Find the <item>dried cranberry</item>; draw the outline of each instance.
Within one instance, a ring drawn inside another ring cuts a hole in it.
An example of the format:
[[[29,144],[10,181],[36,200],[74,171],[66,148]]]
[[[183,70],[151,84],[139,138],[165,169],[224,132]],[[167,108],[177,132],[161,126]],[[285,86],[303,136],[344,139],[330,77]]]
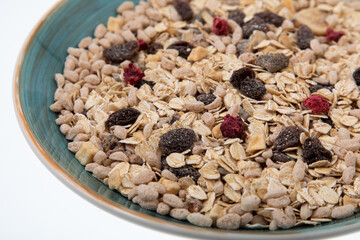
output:
[[[193,11],[188,2],[184,0],[173,0],[173,4],[176,10],[180,16],[181,16],[182,20],[190,20],[193,16]]]
[[[141,114],[140,111],[130,107],[126,108],[124,108],[115,112],[111,114],[105,123],[106,126],[109,127],[117,125],[124,126],[129,124],[133,124],[137,119],[140,114]]]
[[[227,35],[228,31],[227,32],[228,25],[227,21],[224,19],[219,17],[215,17],[213,21],[213,33],[217,35]]]
[[[197,101],[201,101],[202,102],[206,105],[208,105],[212,103],[216,98],[216,96],[215,95],[210,93],[211,94],[202,94],[196,97]]]
[[[272,161],[277,162],[281,162],[296,161],[296,159],[291,157],[286,154],[282,152],[274,151],[272,157],[271,156]]]
[[[189,43],[185,41],[179,41],[175,43],[170,45],[168,48],[169,49],[174,49],[178,51],[179,52],[179,56],[183,57],[183,58],[187,59],[191,52],[193,48],[193,46]]]
[[[229,115],[226,115],[223,123],[221,124],[220,129],[224,137],[235,138],[243,138],[245,137],[245,133],[246,127],[243,121],[240,116],[238,116],[234,117],[228,114]]]
[[[305,140],[303,147],[303,156],[306,163],[310,164],[317,161],[322,160],[326,160],[331,161],[332,159],[332,155],[330,151],[324,148],[319,139],[315,137],[310,137]]]
[[[253,17],[252,19],[247,22],[243,25],[243,33],[245,38],[249,38],[254,31],[256,30],[264,32],[267,32],[268,29],[266,24],[265,21],[258,17]]]
[[[317,95],[312,95],[306,99],[303,103],[303,106],[308,108],[312,110],[314,114],[317,114],[321,112],[326,112],[328,111],[330,107],[328,101],[321,96]]]
[[[254,79],[256,75],[254,71],[250,68],[248,67],[244,67],[238,70],[234,71],[230,79],[230,83],[236,88],[240,88],[241,82],[247,78]]]
[[[244,23],[244,19],[246,15],[241,10],[238,9],[230,11],[228,15],[228,19],[230,19],[234,21],[240,26],[242,26]]]
[[[201,175],[198,170],[190,165],[186,165],[182,167],[178,168],[173,168],[168,165],[166,161],[166,157],[164,155],[161,160],[163,170],[164,169],[166,169],[173,173],[177,178],[189,177],[193,179],[196,183]]]
[[[136,86],[142,79],[145,75],[140,69],[136,68],[134,64],[130,63],[128,67],[124,68],[124,80],[125,82],[134,86]]]
[[[360,84],[360,68],[357,68],[353,73],[353,77],[358,87]]]
[[[285,18],[282,17],[274,13],[270,12],[259,12],[261,13],[256,13],[254,16],[262,19],[267,23],[275,25],[276,27],[280,27],[285,19]]]
[[[137,41],[131,41],[126,43],[118,45],[115,45],[111,47],[104,49],[103,54],[103,55],[108,61],[115,62],[121,62],[125,60],[129,60],[135,55],[139,48]]]
[[[144,50],[148,48],[148,43],[147,43],[143,40],[142,39],[138,39],[137,41],[139,48],[139,50]]]
[[[283,54],[281,53],[271,53],[269,54],[265,54],[260,56],[256,58],[255,63],[257,65],[262,67],[272,73],[274,73],[280,71],[285,68],[288,67],[289,63],[289,58]]]
[[[300,143],[300,136],[301,132],[302,132],[300,128],[295,126],[288,126],[281,130],[281,131],[277,137],[274,142],[274,145],[275,149],[280,151],[287,148],[292,147],[298,146]]]
[[[307,26],[305,25],[301,25],[298,30],[297,33],[297,43],[298,47],[302,50],[304,50],[308,48],[310,48],[310,43],[314,38],[314,34],[311,29]]]
[[[161,136],[159,143],[159,147],[162,152],[162,154],[166,156],[172,153],[178,152],[182,152],[190,148],[195,140],[196,136],[193,130],[192,129],[184,128],[178,128],[180,129],[175,129],[167,132]]]
[[[156,54],[159,49],[163,49],[163,45],[160,44],[155,42],[156,43],[150,43],[147,49],[145,49],[145,52],[148,54]]]
[[[339,39],[344,35],[346,34],[342,31],[335,31],[331,28],[328,28],[326,31],[326,40],[329,42],[333,41],[338,42]]]

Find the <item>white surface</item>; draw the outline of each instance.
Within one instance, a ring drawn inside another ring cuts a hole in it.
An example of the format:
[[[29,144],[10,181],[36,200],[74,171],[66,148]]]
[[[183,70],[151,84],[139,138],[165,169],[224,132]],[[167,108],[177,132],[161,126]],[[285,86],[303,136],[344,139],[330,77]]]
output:
[[[38,21],[57,0],[2,0],[0,4],[0,18],[1,34],[0,43],[1,53],[0,64],[1,68],[0,107],[1,112],[0,117],[0,213],[0,240],[21,239],[51,240],[62,239],[84,239],[91,240],[108,239],[155,240],[179,240],[183,238],[168,235],[140,227],[117,218],[90,204],[68,189],[47,170],[34,155],[21,133],[16,120],[12,100],[12,87],[14,66],[21,47],[32,28]],[[360,239],[360,232],[343,237],[335,238],[345,240]]]

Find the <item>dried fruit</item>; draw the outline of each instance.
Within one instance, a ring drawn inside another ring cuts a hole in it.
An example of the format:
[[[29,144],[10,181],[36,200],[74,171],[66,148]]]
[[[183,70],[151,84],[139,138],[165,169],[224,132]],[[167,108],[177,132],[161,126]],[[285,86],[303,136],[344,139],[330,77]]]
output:
[[[193,11],[188,2],[184,0],[173,0],[173,4],[179,15],[181,16],[182,20],[190,20],[193,16]]]
[[[274,13],[265,11],[265,12],[256,13],[254,16],[262,19],[267,23],[275,25],[276,27],[280,27],[285,19],[285,18],[282,17]]]
[[[112,62],[121,62],[126,60],[130,60],[137,52],[139,48],[137,41],[131,41],[126,43],[118,45],[115,45],[108,48],[104,49],[103,54],[104,57],[108,60]]]
[[[226,115],[223,123],[221,124],[220,129],[224,137],[235,138],[243,138],[245,137],[245,133],[246,127],[243,121],[240,116],[238,116],[234,117],[228,114],[229,115]]]
[[[166,161],[166,157],[162,157],[162,159],[161,161],[163,169],[166,169],[173,173],[177,178],[188,177],[192,178],[196,183],[197,181],[201,175],[198,170],[190,165],[186,165],[182,167],[178,168],[173,168],[168,165]]]
[[[121,149],[123,147],[121,143],[120,144],[119,139],[112,135],[110,135],[103,138],[102,139],[102,144],[104,152],[106,153],[111,150]]]
[[[241,84],[241,82],[245,80],[247,78],[254,79],[256,75],[254,71],[250,68],[249,67],[245,67],[238,70],[234,71],[230,79],[230,83],[236,88],[240,88]]]
[[[282,152],[274,151],[272,156],[271,159],[272,161],[277,162],[281,162],[296,161],[296,159],[291,157],[286,154]]]
[[[139,83],[145,75],[140,69],[136,68],[134,64],[131,63],[127,68],[124,68],[124,72],[123,77],[124,75],[124,80],[125,82],[134,86],[138,85]]]
[[[215,17],[213,21],[213,33],[217,35],[227,35],[228,31],[227,32],[228,25],[227,21],[224,19],[219,17]]]
[[[335,31],[331,28],[328,28],[326,31],[326,40],[329,42],[333,41],[338,42],[339,39],[344,35],[346,34],[342,31]]]
[[[156,54],[157,52],[157,50],[162,49],[163,49],[163,45],[159,44],[161,43],[156,43],[156,42],[154,43],[150,43],[148,47],[145,50],[146,53],[149,54]]]
[[[297,33],[297,43],[298,47],[302,50],[309,48],[310,48],[310,43],[314,38],[314,34],[311,29],[307,26],[305,25],[301,25],[298,30]]]
[[[141,113],[141,112],[133,108],[129,107],[128,108],[124,108],[115,112],[110,115],[108,119],[105,123],[107,127],[109,127],[117,125],[124,126],[129,124],[133,124],[137,119]]]
[[[189,208],[188,210],[192,213],[196,212],[200,212],[200,211],[203,207],[203,206],[202,202],[197,199],[190,197],[189,198],[188,197],[186,201],[188,204]]]
[[[148,46],[148,45],[144,40],[140,39],[138,39],[137,44],[138,42],[139,50],[143,50],[147,48]]]
[[[281,53],[272,53],[270,54],[265,54],[260,56],[256,58],[255,63],[257,65],[262,67],[272,73],[280,71],[285,68],[288,67],[289,63],[289,58],[283,54]]]
[[[180,41],[170,45],[168,48],[169,49],[174,49],[178,51],[179,52],[179,56],[183,57],[183,58],[187,59],[191,52],[193,48],[193,46],[189,43],[185,41]]]
[[[332,155],[330,151],[324,148],[319,139],[315,137],[310,137],[305,140],[303,147],[303,156],[305,161],[309,164],[321,160],[326,160],[331,161],[332,159]]]
[[[277,137],[274,142],[274,146],[276,150],[280,151],[287,148],[292,147],[298,146],[300,143],[300,136],[301,132],[302,132],[300,128],[295,126],[288,126],[281,130],[281,131]]]
[[[239,90],[242,94],[250,98],[257,99],[261,99],[262,96],[266,94],[266,89],[264,83],[260,81],[258,81],[254,79],[247,78],[241,82]]]
[[[244,12],[238,9],[230,11],[228,15],[228,19],[230,19],[234,21],[239,25],[242,26],[244,23],[244,18],[247,16],[243,13]]]
[[[353,73],[353,77],[356,83],[356,85],[358,85],[359,87],[360,83],[360,67],[356,69]]]
[[[328,111],[330,107],[328,101],[323,98],[322,96],[316,95],[312,95],[306,99],[303,103],[303,106],[308,108],[312,110],[314,114],[317,114],[321,112],[326,112]]]
[[[216,98],[217,97],[213,94],[211,93],[209,94],[202,94],[196,97],[197,100],[202,102],[206,105],[208,105],[212,103]]]
[[[328,85],[316,84],[318,85],[311,86],[309,89],[311,93],[317,92],[318,90],[323,89],[329,89],[330,91],[335,87],[332,85]]]
[[[179,153],[184,151],[190,148],[195,140],[196,136],[193,130],[192,129],[184,128],[178,128],[180,129],[175,129],[167,132],[161,136],[159,143],[159,147],[162,152],[162,154],[166,156],[172,153]]]
[[[247,22],[243,25],[243,33],[245,38],[249,38],[254,31],[256,30],[264,32],[267,32],[268,29],[266,25],[265,21],[260,18],[256,17],[253,17],[252,19]]]

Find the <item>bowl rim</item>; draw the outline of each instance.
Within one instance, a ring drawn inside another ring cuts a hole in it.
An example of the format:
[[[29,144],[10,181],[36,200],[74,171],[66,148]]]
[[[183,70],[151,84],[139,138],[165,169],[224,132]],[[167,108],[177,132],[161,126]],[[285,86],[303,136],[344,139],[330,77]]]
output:
[[[223,230],[210,228],[203,228],[192,225],[187,226],[174,223],[141,213],[122,208],[121,205],[116,205],[98,196],[74,180],[68,173],[61,169],[57,163],[51,158],[37,140],[25,118],[21,103],[19,89],[19,85],[21,78],[20,70],[22,69],[24,59],[33,40],[38,31],[48,17],[58,8],[72,0],[58,0],[40,19],[33,28],[24,42],[17,59],[14,71],[12,88],[13,96],[13,103],[17,120],[22,133],[31,149],[45,167],[59,180],[66,186],[74,192],[89,202],[103,210],[126,221],[154,230],[160,231],[164,233],[180,236],[189,237],[194,237],[204,239],[248,239],[302,239],[309,236],[311,239],[329,237],[333,237],[358,231],[360,226],[360,222],[343,226],[336,226],[336,228],[316,230],[316,227],[311,229],[316,231],[302,232],[274,232],[269,231],[263,232],[257,232],[256,230],[244,232]]]

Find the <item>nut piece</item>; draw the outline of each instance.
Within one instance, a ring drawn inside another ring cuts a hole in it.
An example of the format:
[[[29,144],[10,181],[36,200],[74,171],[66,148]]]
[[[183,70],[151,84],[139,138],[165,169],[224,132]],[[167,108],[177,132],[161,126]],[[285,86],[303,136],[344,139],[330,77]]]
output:
[[[78,151],[75,156],[81,164],[85,166],[87,164],[92,162],[95,155],[99,150],[92,142],[88,141],[88,142],[83,143]]]
[[[201,60],[207,56],[208,52],[208,50],[200,46],[199,46],[195,48],[191,51],[191,52],[187,60],[190,61],[196,62]]]

